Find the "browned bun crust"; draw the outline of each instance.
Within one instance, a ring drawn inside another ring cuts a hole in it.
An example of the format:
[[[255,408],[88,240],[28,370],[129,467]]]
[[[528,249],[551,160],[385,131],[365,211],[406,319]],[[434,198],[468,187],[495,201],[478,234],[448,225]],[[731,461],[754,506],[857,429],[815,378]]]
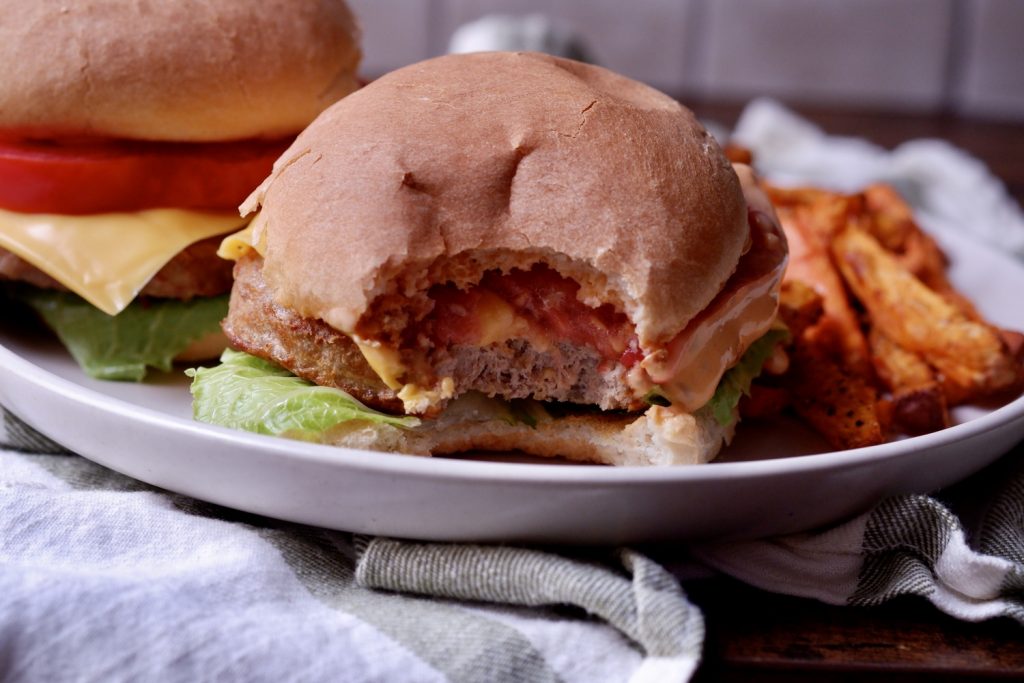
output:
[[[207,0],[143,2],[139,0],[0,0],[0,63],[5,65],[0,97],[0,127],[23,134],[59,135],[91,135],[155,140],[206,141],[282,136],[299,131],[328,105],[356,88],[354,73],[360,57],[357,23],[342,0]]]
[[[641,345],[667,342],[710,302],[732,273],[748,239],[746,207],[737,176],[715,142],[690,112],[659,91],[601,68],[535,53],[481,53],[445,56],[406,67],[381,78],[326,110],[276,163],[272,174],[242,208],[249,212],[263,206],[255,225],[266,256],[264,275],[277,301],[305,317],[320,318],[349,335],[382,294],[405,301],[425,296],[428,285],[449,280],[463,286],[478,281],[485,269],[525,268],[540,261],[581,284],[580,297],[589,304],[608,302],[627,314],[636,326]]]

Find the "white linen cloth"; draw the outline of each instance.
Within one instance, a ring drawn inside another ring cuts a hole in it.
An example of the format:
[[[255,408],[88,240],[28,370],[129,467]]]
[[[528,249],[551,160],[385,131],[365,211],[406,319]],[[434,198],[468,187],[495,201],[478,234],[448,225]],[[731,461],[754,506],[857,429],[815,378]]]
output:
[[[877,508],[832,529],[759,541],[698,545],[659,555],[660,564],[630,549],[575,550],[420,543],[361,537],[287,524],[214,506],[141,484],[66,452],[4,411],[0,437],[0,679],[7,681],[369,681],[382,680],[643,681],[688,680],[698,664],[704,631],[702,617],[665,566],[678,567],[694,555],[711,568],[767,590],[842,604],[872,605],[904,593],[923,595],[944,612],[971,621],[1003,614],[1024,622],[1024,450],[1020,447],[991,468],[943,497],[907,496],[884,501]],[[1024,220],[999,183],[977,161],[939,141],[910,142],[891,153],[856,140],[832,138],[773,102],[754,102],[739,121],[736,138],[753,149],[761,169],[771,178],[851,188],[881,178],[913,190],[909,197],[930,226],[967,231],[1022,254]]]
[[[646,681],[687,680],[697,664],[703,635],[702,614],[686,601],[678,582],[664,569],[635,551],[610,549],[577,556],[517,547],[429,544],[360,537],[261,518],[152,488],[62,450],[0,407],[0,681],[232,681]],[[582,607],[576,612],[542,608],[556,604]]]
[[[915,209],[915,217],[930,230],[966,232],[1002,250],[1007,250],[1024,259],[1024,215],[1019,204],[1007,193],[1005,187],[982,162],[943,140],[925,139],[910,140],[889,151],[860,138],[831,136],[772,99],[753,100],[743,111],[731,136],[731,140],[752,149],[758,169],[763,175],[780,184],[811,184],[843,191],[857,191],[873,181],[893,184]]]

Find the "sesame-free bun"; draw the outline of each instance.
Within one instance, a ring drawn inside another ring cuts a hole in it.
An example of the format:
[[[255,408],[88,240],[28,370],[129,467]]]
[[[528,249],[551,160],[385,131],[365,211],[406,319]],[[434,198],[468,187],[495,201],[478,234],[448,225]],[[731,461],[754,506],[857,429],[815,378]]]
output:
[[[276,163],[273,173],[242,207],[247,212],[262,206],[255,233],[265,255],[264,276],[278,303],[351,335],[367,312],[390,321],[381,302],[394,301],[404,311],[434,283],[450,281],[462,286],[478,282],[484,270],[522,268],[541,262],[581,284],[580,297],[589,304],[610,303],[633,320],[641,345],[667,342],[713,299],[733,272],[749,237],[745,202],[737,176],[713,139],[687,110],[663,93],[602,68],[536,53],[478,53],[446,56],[411,65],[381,78],[324,111]]]
[[[508,419],[488,408],[488,400],[478,395],[467,395],[453,402],[437,420],[424,420],[418,427],[407,430],[387,425],[356,420],[338,425],[325,435],[325,443],[337,446],[420,455],[443,455],[488,451],[525,453],[534,456],[616,466],[659,466],[703,464],[712,461],[723,446],[731,442],[735,431],[735,421],[727,427],[717,422],[708,410],[696,414],[682,413],[655,406],[643,413],[581,413],[557,418],[543,417],[530,424]]]
[[[0,131],[43,136],[95,136],[152,140],[211,141],[280,136],[297,133],[325,107],[356,88],[354,73],[359,60],[358,27],[343,0],[77,0],[0,0],[0,62],[5,66],[0,81]]]

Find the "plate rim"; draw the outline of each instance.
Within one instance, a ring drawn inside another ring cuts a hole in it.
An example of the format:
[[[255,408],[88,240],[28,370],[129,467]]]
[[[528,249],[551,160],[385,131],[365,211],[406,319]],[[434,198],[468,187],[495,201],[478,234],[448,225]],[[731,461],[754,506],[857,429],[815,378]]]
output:
[[[257,434],[187,419],[100,392],[57,375],[0,344],[0,370],[17,373],[22,380],[82,404],[118,417],[146,422],[160,430],[170,429],[191,432],[199,438],[234,446],[250,446],[264,453],[279,455],[318,465],[344,465],[378,473],[400,473],[407,476],[442,476],[451,480],[562,485],[567,484],[590,484],[632,486],[636,484],[710,481],[738,476],[778,476],[824,469],[835,470],[863,466],[923,450],[953,444],[1024,418],[1024,394],[986,414],[936,432],[859,448],[736,462],[711,462],[697,465],[604,467],[598,466],[568,467],[545,464],[477,461],[374,451],[300,441],[276,436]],[[47,430],[32,425],[45,435]]]

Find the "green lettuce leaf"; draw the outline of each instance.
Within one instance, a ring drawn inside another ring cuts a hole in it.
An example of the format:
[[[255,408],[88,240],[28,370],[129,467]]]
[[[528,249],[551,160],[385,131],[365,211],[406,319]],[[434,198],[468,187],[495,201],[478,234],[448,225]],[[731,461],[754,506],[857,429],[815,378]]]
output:
[[[420,421],[414,417],[397,417],[373,410],[340,389],[318,386],[295,376],[277,365],[248,354],[228,349],[221,355],[221,364],[211,368],[190,369],[185,372],[194,379],[191,386],[194,417],[200,421],[263,434],[317,441],[329,429],[346,421],[360,420],[406,428],[416,427]]]
[[[218,330],[221,321],[227,314],[228,296],[195,298],[189,301],[161,300],[137,300],[116,316],[109,316],[74,294],[41,289],[22,292],[21,298],[33,308],[55,332],[84,371],[94,378],[106,380],[142,381],[149,367],[165,371],[171,370],[173,358],[194,342]]]
[[[752,382],[761,372],[765,363],[772,354],[777,344],[789,337],[789,331],[783,328],[773,328],[752,344],[734,367],[725,373],[713,396],[701,410],[710,410],[716,421],[723,426],[729,426],[736,418],[735,410],[742,396],[749,394]]]

